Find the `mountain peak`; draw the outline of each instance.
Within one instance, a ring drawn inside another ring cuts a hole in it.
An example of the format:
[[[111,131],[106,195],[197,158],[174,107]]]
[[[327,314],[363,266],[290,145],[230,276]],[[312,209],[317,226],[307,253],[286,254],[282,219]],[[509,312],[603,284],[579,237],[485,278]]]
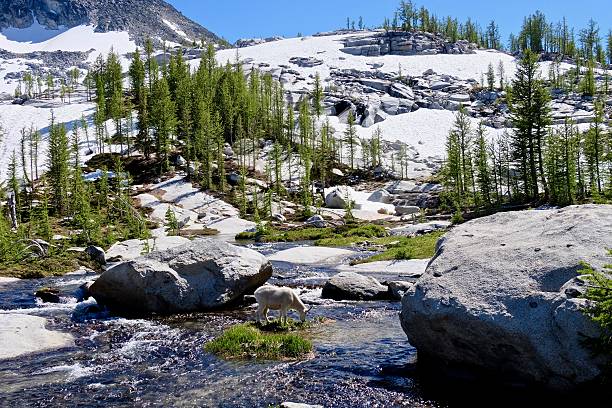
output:
[[[215,43],[223,42],[218,36],[186,17],[168,3],[162,0],[3,0],[0,6],[0,31],[9,28],[27,28],[37,23],[49,29],[70,28],[81,25],[93,25],[96,32],[124,31],[128,32],[133,40],[140,45],[148,37],[158,41],[169,41],[177,43],[188,43],[204,40]]]

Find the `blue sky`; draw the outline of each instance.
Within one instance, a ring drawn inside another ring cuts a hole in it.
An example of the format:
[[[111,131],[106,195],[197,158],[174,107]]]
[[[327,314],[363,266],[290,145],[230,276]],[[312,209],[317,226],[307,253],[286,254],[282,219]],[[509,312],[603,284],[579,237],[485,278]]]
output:
[[[233,42],[239,38],[264,37],[276,35],[287,36],[296,36],[299,31],[305,35],[321,31],[332,30],[344,26],[348,16],[358,21],[359,15],[364,17],[366,25],[380,25],[386,15],[391,17],[400,0],[190,0],[167,0],[184,14],[219,35]],[[600,23],[602,34],[607,32],[612,23],[612,8],[609,0],[446,0],[421,1],[416,0],[417,5],[424,5],[438,15],[451,15],[464,20],[469,16],[482,24],[494,19],[499,23],[505,43],[509,34],[518,30],[524,16],[539,9],[555,22],[566,16],[571,25],[581,29],[591,17]]]

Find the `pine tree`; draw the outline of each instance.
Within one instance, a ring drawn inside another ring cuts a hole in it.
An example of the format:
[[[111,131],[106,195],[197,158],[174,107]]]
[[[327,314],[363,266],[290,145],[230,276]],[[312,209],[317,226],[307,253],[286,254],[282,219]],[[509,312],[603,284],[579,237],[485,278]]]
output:
[[[173,235],[178,236],[180,235],[180,227],[178,221],[174,212],[171,208],[169,206],[165,214],[165,219],[166,227],[168,230],[169,235]]]
[[[168,171],[169,167],[169,157],[171,146],[171,139],[176,127],[175,108],[175,103],[172,101],[168,84],[165,77],[163,77],[155,82],[151,107],[151,125],[154,130],[155,142],[155,148],[159,158],[161,159],[160,166],[160,172]]]
[[[582,81],[581,86],[581,90],[584,96],[594,96],[596,92],[596,86],[594,72],[594,65],[593,61],[589,61],[587,65],[587,70]]]
[[[56,125],[52,119],[49,136],[48,161],[48,174],[51,191],[52,200],[55,211],[60,214],[66,214],[69,205],[68,200],[69,159],[70,155],[69,142],[64,124]]]
[[[20,183],[18,177],[18,169],[17,156],[15,151],[13,151],[10,157],[10,160],[8,166],[8,184],[10,193],[13,195],[15,204],[15,209],[17,216],[17,220],[13,221],[18,221],[20,215],[21,205],[21,188]]]
[[[584,152],[588,167],[590,180],[590,188],[592,193],[598,195],[602,193],[602,188],[601,165],[605,148],[605,139],[602,128],[604,115],[603,107],[601,101],[595,101],[595,110],[594,121],[590,128],[587,132],[585,138],[585,147]]]
[[[488,67],[487,74],[487,80],[488,90],[492,92],[495,88],[495,74],[494,69],[492,63],[490,63]]]
[[[357,135],[357,131],[355,127],[355,118],[353,113],[351,109],[348,114],[347,123],[347,127],[344,134],[344,141],[347,145],[349,150],[349,155],[350,165],[351,169],[355,169],[354,158],[355,160],[355,149],[359,142]]]
[[[43,192],[43,198],[41,202],[34,212],[34,221],[36,225],[36,234],[41,238],[47,241],[51,241],[53,234],[49,217],[48,201],[48,197],[46,191]]]
[[[543,140],[546,135],[547,127],[550,122],[550,109],[549,104],[550,96],[542,81],[538,76],[538,69],[537,56],[527,49],[520,63],[512,87],[511,117],[515,128],[513,145],[514,156],[519,162],[519,172],[522,176],[524,196],[536,200],[539,195],[539,181],[542,181],[546,191],[545,179],[543,175]]]
[[[485,204],[488,206],[492,206],[492,193],[493,189],[490,170],[488,152],[489,151],[485,137],[486,131],[483,122],[480,122],[476,131],[476,150],[475,154],[477,167],[477,181],[480,194],[484,200]]]
[[[313,91],[312,95],[313,113],[318,119],[322,115],[323,111],[322,101],[323,97],[323,90],[321,86],[321,82],[319,73],[317,72],[315,76],[315,82]]]
[[[219,181],[218,186],[220,192],[224,192],[226,188],[225,156],[224,155],[224,144],[223,131],[220,117],[218,112],[215,112],[212,124],[213,139],[216,145],[216,161],[218,172]]]

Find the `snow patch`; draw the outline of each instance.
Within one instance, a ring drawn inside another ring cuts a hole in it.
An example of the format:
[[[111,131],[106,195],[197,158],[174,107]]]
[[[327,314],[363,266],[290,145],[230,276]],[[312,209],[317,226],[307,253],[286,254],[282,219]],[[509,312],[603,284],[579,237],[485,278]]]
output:
[[[119,54],[123,54],[135,51],[136,43],[131,41],[127,32],[113,32],[101,33],[95,32],[95,27],[88,25],[77,26],[64,31],[60,30],[44,30],[35,25],[25,29],[9,29],[8,34],[5,29],[0,36],[0,48],[15,53],[21,53],[62,51],[85,52],[92,50],[106,54],[112,49]],[[44,41],[37,41],[37,39],[44,39]]]

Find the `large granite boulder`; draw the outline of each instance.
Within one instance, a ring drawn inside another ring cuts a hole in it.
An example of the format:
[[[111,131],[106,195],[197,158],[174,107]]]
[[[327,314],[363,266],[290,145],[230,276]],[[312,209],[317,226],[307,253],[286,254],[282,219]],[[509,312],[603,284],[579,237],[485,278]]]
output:
[[[322,298],[330,299],[338,301],[345,300],[360,300],[365,301],[384,300],[390,298],[388,286],[383,285],[376,279],[370,276],[365,276],[352,272],[341,272],[328,280],[324,286],[322,292]]]
[[[404,295],[401,322],[411,344],[417,348],[420,360],[433,367],[465,368],[473,374],[495,376],[500,380],[555,389],[568,390],[596,379],[600,374],[600,359],[594,357],[584,345],[584,339],[598,335],[598,327],[581,312],[587,301],[579,297],[584,288],[579,276],[583,261],[598,269],[611,262],[606,250],[612,242],[612,206],[587,205],[555,210],[528,211],[498,214],[472,221],[454,228],[438,244],[437,253],[424,274]]]
[[[103,273],[89,289],[91,295],[101,304],[120,314],[151,313],[166,314],[209,310],[223,308],[262,285],[271,277],[272,267],[269,261],[262,255],[250,249],[236,246],[213,239],[198,239],[187,244],[164,251],[156,252],[121,264]]]

